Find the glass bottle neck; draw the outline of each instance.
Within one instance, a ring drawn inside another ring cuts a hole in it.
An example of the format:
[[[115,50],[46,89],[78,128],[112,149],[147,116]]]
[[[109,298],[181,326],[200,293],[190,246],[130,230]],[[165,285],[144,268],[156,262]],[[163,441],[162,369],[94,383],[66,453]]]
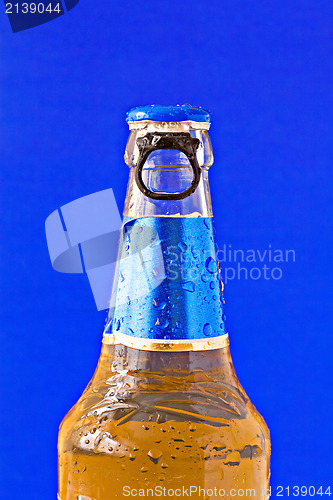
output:
[[[211,217],[213,216],[208,178],[208,170],[202,170],[199,185],[193,194],[182,200],[154,200],[144,195],[139,189],[135,181],[135,169],[131,168],[124,209],[124,216],[133,219],[141,217],[163,216],[170,217]],[[161,191],[171,184],[175,185],[175,189],[183,190],[188,184],[191,173],[188,168],[160,166],[154,166],[144,170],[145,178],[147,184]]]
[[[210,193],[208,179],[208,170],[214,161],[210,139],[207,130],[210,124],[200,124],[193,122],[183,122],[175,123],[146,121],[131,124],[131,132],[127,144],[125,154],[125,160],[130,169],[130,175],[124,211],[125,216],[131,218],[154,216],[212,217],[212,213]],[[189,146],[199,170],[200,180],[195,190],[191,195],[181,199],[155,199],[145,194],[140,190],[136,181],[139,160],[145,152],[149,152],[145,160],[142,171],[142,180],[145,186],[152,192],[173,194],[183,192],[190,186],[195,174],[193,167],[193,162],[188,155],[187,147]],[[161,144],[162,149],[155,149]]]
[[[192,164],[188,157],[176,149],[161,149],[146,157],[142,180],[154,197],[146,196],[138,184],[135,169],[138,161],[129,162],[131,169],[124,214],[123,236],[116,280],[112,297],[109,318],[104,337],[109,339],[109,343],[118,343],[143,350],[194,351],[215,349],[226,346],[228,341],[225,327],[223,309],[223,287],[216,259],[215,241],[208,178],[208,168],[212,159],[210,143],[206,137],[196,163],[201,167],[199,182],[195,191],[183,199],[154,199],[155,194],[183,193],[191,182]],[[130,140],[126,150],[126,159],[135,157],[135,145],[140,141]],[[199,144],[191,135],[188,140],[190,144]],[[156,134],[157,142],[161,135]]]

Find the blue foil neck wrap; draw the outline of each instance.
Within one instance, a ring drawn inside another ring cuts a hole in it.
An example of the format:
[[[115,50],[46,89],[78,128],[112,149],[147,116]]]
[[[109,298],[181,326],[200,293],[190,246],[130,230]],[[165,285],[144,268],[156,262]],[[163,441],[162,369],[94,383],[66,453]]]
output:
[[[216,253],[212,218],[156,217],[145,217],[125,222],[124,227],[123,239],[116,286],[105,334],[110,334],[119,332],[136,338],[166,340],[190,340],[217,337],[226,334],[223,311],[222,285],[216,260]]]

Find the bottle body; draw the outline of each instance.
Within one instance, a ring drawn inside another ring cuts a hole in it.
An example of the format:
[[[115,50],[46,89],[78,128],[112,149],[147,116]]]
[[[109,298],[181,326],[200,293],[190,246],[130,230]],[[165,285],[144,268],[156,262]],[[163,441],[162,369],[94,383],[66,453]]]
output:
[[[149,352],[118,345],[104,345],[99,363],[93,379],[78,402],[65,418],[61,426],[59,444],[59,494],[61,500],[70,500],[78,498],[101,500],[139,495],[139,491],[154,490],[156,497],[161,492],[171,490],[190,491],[192,498],[218,498],[231,495],[239,499],[246,490],[255,490],[255,498],[266,499],[269,482],[269,436],[267,426],[247,397],[235,374],[228,347],[207,351]]]

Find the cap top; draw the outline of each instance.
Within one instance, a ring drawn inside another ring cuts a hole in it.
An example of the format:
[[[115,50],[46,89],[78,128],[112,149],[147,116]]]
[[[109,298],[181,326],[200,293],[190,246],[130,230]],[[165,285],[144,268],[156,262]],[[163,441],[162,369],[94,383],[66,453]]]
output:
[[[175,122],[190,121],[206,123],[211,123],[211,115],[209,111],[201,107],[195,107],[188,104],[171,106],[161,105],[149,105],[132,108],[126,115],[126,122],[128,123],[148,120],[162,122]]]

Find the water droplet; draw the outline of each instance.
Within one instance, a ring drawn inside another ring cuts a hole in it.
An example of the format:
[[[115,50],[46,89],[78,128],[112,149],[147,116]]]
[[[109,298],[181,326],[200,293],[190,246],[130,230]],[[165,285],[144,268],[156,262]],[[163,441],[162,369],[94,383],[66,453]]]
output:
[[[158,449],[156,448],[152,448],[148,453],[148,455],[151,461],[156,464],[159,462],[162,456],[162,452]]]
[[[203,332],[205,336],[210,337],[212,334],[212,328],[210,324],[208,323],[206,323],[203,328]]]
[[[203,218],[204,224],[206,227],[206,228],[210,230],[210,227],[208,222],[205,218],[204,220]]]
[[[129,306],[131,303],[130,297],[128,295],[127,297],[127,305]]]
[[[204,273],[201,277],[202,282],[206,283],[208,280],[208,278]]]
[[[168,468],[168,464],[164,462],[162,462],[161,465],[161,467],[165,469],[166,468]]]
[[[178,248],[183,252],[185,252],[187,249],[187,244],[186,246],[185,242],[182,242],[182,241],[178,243]]]
[[[142,425],[142,428],[145,430],[149,430],[149,427],[144,425]]]
[[[161,318],[157,318],[157,322],[156,320],[155,326],[158,326],[159,328],[164,329],[168,327],[169,325],[169,321],[167,319]]]
[[[181,327],[182,326],[180,321],[176,321],[175,325],[177,329],[180,329]]]
[[[193,292],[195,291],[195,284],[193,282],[189,281],[182,283],[182,289],[186,291]]]
[[[211,257],[208,257],[205,264],[207,271],[212,274],[216,273],[218,268],[217,267],[216,261]]]
[[[196,426],[192,424],[191,424],[189,428],[190,433],[191,432],[195,432],[196,430]]]
[[[143,467],[140,469],[142,473],[144,473],[148,471],[148,468],[147,467]]]
[[[194,259],[197,259],[199,254],[199,253],[195,246],[192,246],[191,248],[191,252],[193,256]]]
[[[153,304],[156,308],[158,310],[163,310],[166,306],[166,301],[161,299],[156,298],[154,299],[153,300]]]
[[[165,341],[166,340],[170,340],[171,338],[172,337],[168,334],[164,336]]]
[[[215,295],[213,295],[212,298],[215,302],[217,300],[217,296]]]
[[[113,320],[112,320],[108,322],[105,328],[105,333],[108,334],[112,333],[112,330]]]
[[[226,315],[224,312],[222,316],[223,321],[226,321]]]
[[[124,282],[125,278],[122,272],[120,272],[120,282]]]
[[[210,281],[210,285],[209,285],[211,290],[214,290],[215,286],[214,282],[212,281]]]
[[[121,325],[121,321],[118,319],[116,322],[116,331],[119,331]]]
[[[134,456],[136,455],[130,454],[129,456],[129,460],[132,461],[134,461],[136,457]]]
[[[134,331],[129,327],[128,326],[128,331],[130,335],[134,335]]]

